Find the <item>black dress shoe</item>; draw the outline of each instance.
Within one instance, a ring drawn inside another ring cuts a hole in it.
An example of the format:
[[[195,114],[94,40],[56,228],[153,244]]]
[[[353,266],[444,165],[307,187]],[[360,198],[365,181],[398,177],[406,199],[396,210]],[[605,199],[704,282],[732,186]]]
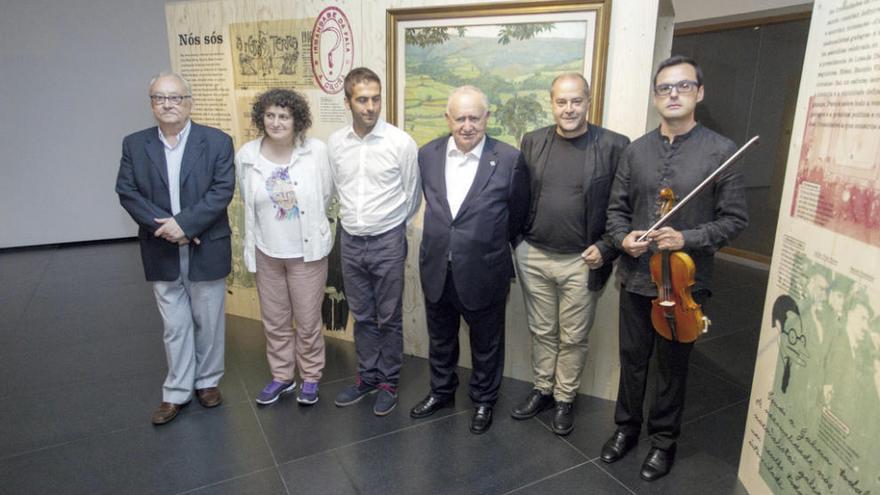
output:
[[[642,466],[640,473],[641,478],[647,481],[654,481],[661,478],[669,473],[673,465],[676,451],[676,446],[674,443],[671,448],[667,450],[662,450],[655,447],[651,448]]]
[[[558,435],[563,436],[568,435],[574,428],[573,422],[574,422],[572,410],[573,406],[573,402],[557,401],[555,411],[554,417],[551,424],[553,432]]]
[[[638,439],[638,435],[627,435],[617,430],[607,442],[603,446],[601,452],[601,460],[607,463],[613,463],[624,457],[628,451],[632,449],[637,443]]]
[[[522,420],[534,417],[542,411],[553,406],[554,401],[551,394],[545,394],[534,388],[525,399],[512,410],[511,415],[514,419]]]
[[[440,409],[454,406],[454,397],[446,400],[440,399],[430,394],[410,410],[410,417],[418,419],[430,416]]]
[[[482,405],[475,408],[470,424],[470,432],[476,434],[481,434],[486,432],[492,424],[492,414],[493,410],[491,406]]]

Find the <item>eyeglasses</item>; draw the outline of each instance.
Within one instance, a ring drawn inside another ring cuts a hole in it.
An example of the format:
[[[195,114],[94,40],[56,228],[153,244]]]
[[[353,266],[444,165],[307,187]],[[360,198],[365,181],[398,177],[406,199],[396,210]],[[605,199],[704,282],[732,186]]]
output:
[[[675,83],[669,83],[659,84],[654,87],[655,94],[659,96],[665,96],[670,95],[673,89],[676,89],[679,94],[685,94],[693,92],[699,87],[699,83],[697,81],[689,80],[683,80]]]
[[[178,105],[186,99],[191,98],[191,95],[150,95],[151,102],[155,105],[159,105],[163,104],[167,101],[174,105]]]

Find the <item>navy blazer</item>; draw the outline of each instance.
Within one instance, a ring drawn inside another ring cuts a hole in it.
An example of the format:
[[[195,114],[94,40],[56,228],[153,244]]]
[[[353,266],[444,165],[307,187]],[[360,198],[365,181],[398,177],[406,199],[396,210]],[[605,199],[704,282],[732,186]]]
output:
[[[603,240],[606,223],[606,215],[611,187],[620,159],[630,140],[625,136],[592,124],[588,124],[589,147],[585,156],[583,180],[585,221],[584,230],[588,244],[584,249],[595,243],[601,253],[604,263],[600,268],[590,271],[588,277],[588,289],[595,291],[603,287],[611,275],[614,260],[619,254],[615,248]],[[550,154],[550,144],[556,137],[556,124],[528,132],[523,138],[520,147],[525,158],[531,179],[531,196],[537,199],[541,190],[543,174]],[[537,200],[531,206],[526,225],[530,226],[536,216]]]
[[[231,257],[230,228],[226,209],[233,196],[235,180],[233,160],[234,154],[232,139],[220,130],[193,123],[191,127],[181,163],[180,180],[180,200],[181,210],[174,218],[189,239],[199,237],[200,244],[190,243],[189,281],[215,280],[227,276],[231,269]],[[147,281],[172,281],[178,279],[180,273],[178,245],[154,236],[155,230],[160,226],[154,219],[172,216],[164,149],[156,126],[124,137],[116,187],[121,204],[139,226],[138,235],[145,274]]]
[[[513,147],[487,136],[474,180],[455,218],[453,218],[447,200],[445,169],[447,143],[451,136],[435,139],[419,150],[419,164],[425,201],[423,235],[420,250],[420,277],[425,296],[431,302],[438,302],[443,292],[448,265],[451,258],[451,272],[459,299],[468,310],[478,310],[505,299],[514,273],[510,243],[519,236],[524,226],[529,204],[529,183],[528,174],[522,154]]]

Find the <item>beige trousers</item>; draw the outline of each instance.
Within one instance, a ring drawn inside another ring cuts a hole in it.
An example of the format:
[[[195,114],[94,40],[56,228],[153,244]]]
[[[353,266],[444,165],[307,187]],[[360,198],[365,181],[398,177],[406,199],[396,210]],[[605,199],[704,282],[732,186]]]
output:
[[[300,376],[304,381],[320,381],[325,362],[325,344],[322,332],[323,326],[321,311],[328,270],[328,262],[326,257],[316,261],[305,263],[302,258],[282,259],[271,257],[256,249],[256,283],[260,304],[260,309],[266,337],[267,358],[274,380],[289,382],[294,380],[295,370],[298,364]],[[296,321],[296,330],[292,329],[294,317]]]
[[[579,254],[556,254],[539,248],[522,241],[516,249],[517,267],[523,291],[529,326],[532,337],[532,359],[535,388],[546,394],[552,393],[556,400],[573,401],[579,388],[580,378],[586,362],[589,334],[594,319],[598,292],[588,290],[587,285],[589,269]]]

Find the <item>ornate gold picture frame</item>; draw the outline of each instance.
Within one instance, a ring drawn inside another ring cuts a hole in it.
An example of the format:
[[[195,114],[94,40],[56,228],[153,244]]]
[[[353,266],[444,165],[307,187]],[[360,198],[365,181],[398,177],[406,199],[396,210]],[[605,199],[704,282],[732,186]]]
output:
[[[446,98],[453,88],[466,84],[477,86],[488,95],[491,113],[488,134],[516,146],[525,131],[552,123],[549,92],[550,83],[556,74],[573,71],[583,73],[591,85],[590,121],[600,123],[602,118],[611,0],[549,0],[542,1],[481,4],[387,10],[387,119],[412,135],[420,145],[447,132],[444,118]]]

